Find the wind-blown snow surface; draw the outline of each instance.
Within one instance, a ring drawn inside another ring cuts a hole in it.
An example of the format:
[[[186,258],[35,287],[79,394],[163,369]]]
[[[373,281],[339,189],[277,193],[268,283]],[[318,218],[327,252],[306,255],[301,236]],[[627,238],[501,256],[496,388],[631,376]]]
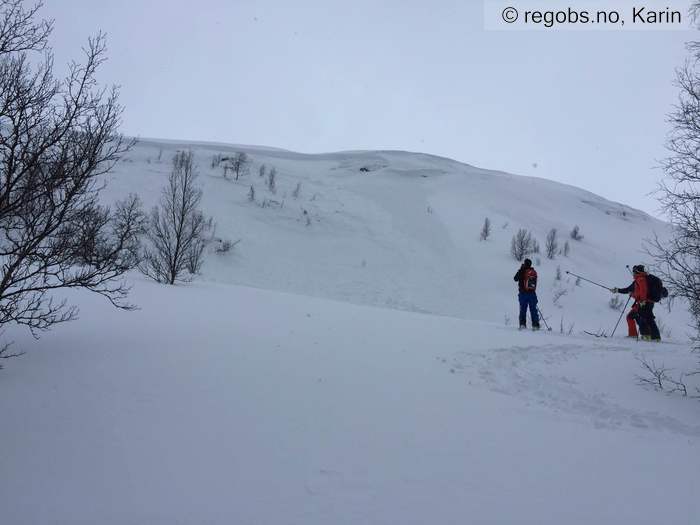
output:
[[[16,327],[4,335],[28,354],[10,361],[0,376],[0,412],[4,431],[0,454],[0,524],[290,524],[369,523],[696,524],[700,515],[700,420],[697,400],[665,395],[636,386],[637,356],[652,359],[679,372],[695,365],[684,339],[686,318],[680,308],[658,314],[673,337],[664,344],[628,343],[622,326],[614,340],[581,335],[582,330],[610,330],[619,314],[606,306],[610,296],[604,290],[566,278],[554,280],[557,266],[618,287],[631,281],[623,265],[642,261],[641,239],[667,227],[644,214],[567,185],[482,170],[442,158],[399,152],[364,152],[304,155],[273,149],[142,141],[111,176],[107,199],[138,191],[147,206],[156,202],[175,150],[192,147],[198,160],[206,212],[217,221],[217,237],[241,241],[230,254],[208,253],[202,276],[195,283],[170,288],[133,275],[135,312],[116,311],[98,297],[75,293],[69,297],[81,307],[81,320],[58,327],[38,341]],[[586,237],[571,244],[571,256],[540,260],[540,301],[554,332],[518,332],[510,238],[519,227],[531,228],[542,244],[549,228],[560,228],[562,244],[575,223]],[[245,151],[254,159],[254,171],[236,183],[209,166],[212,154]],[[278,193],[270,194],[256,170],[261,163],[279,170]],[[493,236],[485,243],[477,239],[485,216],[493,222]],[[246,200],[251,183],[256,189],[256,203]],[[570,337],[558,332],[574,323]],[[302,182],[298,199],[291,191]]]

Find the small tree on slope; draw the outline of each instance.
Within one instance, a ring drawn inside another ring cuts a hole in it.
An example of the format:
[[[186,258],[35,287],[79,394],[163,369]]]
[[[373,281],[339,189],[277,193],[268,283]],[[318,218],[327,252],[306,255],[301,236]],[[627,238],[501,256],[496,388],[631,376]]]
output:
[[[583,237],[580,233],[580,227],[576,224],[571,231],[570,234],[571,239],[578,241],[582,241]]]
[[[513,237],[511,243],[511,254],[515,260],[521,262],[527,256],[534,253],[536,242],[529,231],[525,229],[519,229],[517,233]]]
[[[546,255],[548,259],[554,259],[558,251],[557,230],[553,227],[548,233],[546,239],[545,245],[545,249]]]
[[[483,224],[480,234],[480,241],[484,241],[488,239],[491,233],[491,223],[490,218],[486,217]]]
[[[230,161],[230,165],[231,169],[235,175],[235,180],[238,181],[240,177],[245,175],[249,172],[250,168],[251,161],[249,159],[247,153],[240,152],[236,153]]]
[[[267,182],[268,190],[273,194],[277,193],[276,192],[276,183],[277,171],[275,167],[272,167],[269,172],[268,174],[268,178]]]
[[[149,244],[144,251],[143,260],[140,266],[142,272],[156,281],[170,284],[191,279],[191,275],[201,267],[204,238],[207,231],[213,227],[211,220],[207,220],[199,208],[203,191],[195,185],[196,175],[192,152],[179,152],[174,157],[172,170],[166,187],[163,192],[160,204],[153,208],[148,222],[147,233]],[[189,277],[182,276],[188,268],[192,271]]]

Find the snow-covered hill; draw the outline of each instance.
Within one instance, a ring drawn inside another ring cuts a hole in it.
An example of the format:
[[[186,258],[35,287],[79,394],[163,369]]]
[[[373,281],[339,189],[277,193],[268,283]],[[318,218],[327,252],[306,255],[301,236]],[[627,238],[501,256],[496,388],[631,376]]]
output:
[[[9,525],[382,524],[696,524],[700,512],[700,423],[697,400],[663,394],[637,386],[638,357],[663,364],[677,374],[696,365],[685,338],[686,317],[681,308],[658,308],[664,327],[663,344],[625,341],[624,320],[615,339],[590,337],[582,331],[610,331],[620,313],[608,307],[609,292],[566,276],[566,269],[613,286],[630,282],[625,265],[647,262],[641,251],[642,238],[669,233],[665,224],[637,211],[567,185],[483,170],[443,158],[407,152],[349,152],[310,156],[270,148],[142,140],[116,168],[104,196],[109,201],[135,191],[150,208],[166,181],[172,155],[179,149],[193,149],[200,170],[204,211],[217,222],[216,238],[240,242],[227,254],[210,245],[202,273],[194,283],[175,287],[157,284],[132,274],[134,312],[117,311],[99,296],[71,291],[67,297],[82,309],[79,321],[58,326],[37,342],[23,329],[11,326],[3,336],[25,353],[0,374],[0,412],[3,429],[0,451],[0,523]],[[538,261],[541,307],[554,331],[517,332],[516,263],[509,254],[511,236],[521,227],[533,231],[543,248],[546,231],[556,227],[571,253]],[[253,170],[238,181],[226,180],[211,158],[243,151],[253,159]],[[270,192],[257,172],[261,165],[278,170],[277,193]],[[483,243],[478,237],[485,217],[493,222],[492,236]],[[573,242],[567,234],[577,224],[585,238]],[[256,202],[247,198],[252,184]]]
[[[511,280],[518,266],[509,254],[511,238],[520,227],[533,231],[543,250],[547,231],[558,229],[560,248],[568,240],[572,251],[549,261],[543,254],[534,257],[540,276],[540,305],[551,325],[590,331],[611,331],[618,315],[608,307],[610,293],[567,277],[568,270],[611,286],[626,286],[632,280],[625,266],[648,261],[642,250],[642,239],[667,233],[667,225],[641,212],[565,184],[480,169],[448,159],[417,153],[386,151],[308,155],[267,148],[142,140],[115,171],[108,189],[112,196],[138,191],[149,208],[156,200],[170,170],[170,160],[177,149],[193,149],[204,191],[204,208],[217,222],[217,237],[241,241],[232,253],[217,256],[211,249],[201,277],[205,280],[279,290],[364,304],[504,323],[516,315],[515,283]],[[253,161],[251,173],[237,181],[225,180],[222,167],[211,168],[212,156],[246,152]],[[680,307],[672,316],[657,312],[673,337],[685,337],[686,319]],[[261,164],[278,169],[277,193],[271,194],[257,171]],[[486,216],[493,224],[492,237],[481,243],[479,233]],[[580,243],[569,239],[569,231],[578,224],[584,237]],[[256,203],[247,200],[251,185],[255,188]],[[299,182],[302,186],[298,199],[292,195]],[[564,279],[556,281],[557,267]]]

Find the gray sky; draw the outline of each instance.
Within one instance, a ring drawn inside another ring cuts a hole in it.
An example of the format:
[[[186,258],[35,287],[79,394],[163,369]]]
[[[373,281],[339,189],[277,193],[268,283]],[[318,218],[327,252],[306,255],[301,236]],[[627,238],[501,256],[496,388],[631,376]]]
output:
[[[322,152],[349,149],[405,149],[448,156],[477,166],[552,179],[579,186],[654,213],[657,202],[649,196],[661,174],[654,166],[664,154],[665,118],[676,98],[674,70],[686,57],[684,42],[697,35],[691,31],[621,32],[500,32],[483,30],[483,3],[472,0],[377,1],[191,0],[45,0],[44,15],[57,19],[53,42],[58,64],[77,57],[87,37],[99,29],[107,32],[110,58],[100,73],[101,81],[122,85],[122,102],[126,107],[123,132],[139,136],[265,145],[307,152]]]

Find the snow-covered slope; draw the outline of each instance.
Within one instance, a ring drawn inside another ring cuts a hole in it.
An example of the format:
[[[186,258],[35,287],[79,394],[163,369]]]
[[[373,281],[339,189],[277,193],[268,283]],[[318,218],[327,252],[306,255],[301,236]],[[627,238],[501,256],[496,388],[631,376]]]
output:
[[[136,312],[118,312],[97,297],[82,298],[83,318],[34,343],[25,332],[8,334],[30,352],[0,375],[0,412],[3,426],[0,465],[2,523],[10,525],[333,524],[618,524],[622,525],[695,524],[700,513],[700,424],[697,401],[662,395],[636,387],[637,356],[665,361],[669,367],[687,367],[692,356],[680,345],[642,343],[633,346],[588,337],[514,331],[501,325],[367,307],[242,287],[202,283],[170,288],[136,279],[134,298],[143,308]]]
[[[170,159],[177,149],[193,149],[204,189],[204,210],[217,221],[217,237],[242,241],[228,255],[217,255],[211,250],[201,276],[206,280],[259,287],[373,305],[503,323],[515,317],[515,284],[511,279],[518,266],[509,254],[512,235],[520,228],[532,230],[543,250],[548,230],[558,228],[560,247],[568,239],[572,250],[568,257],[559,256],[551,262],[542,254],[534,258],[540,274],[540,306],[552,326],[576,324],[574,330],[611,331],[617,314],[607,306],[610,296],[606,291],[586,284],[579,286],[564,273],[569,270],[610,286],[626,286],[632,280],[624,265],[646,262],[641,241],[655,234],[666,235],[667,226],[646,214],[573,187],[550,181],[484,170],[443,158],[423,154],[389,151],[308,155],[267,148],[142,140],[116,169],[108,191],[115,196],[136,190],[150,207],[155,201],[170,169]],[[223,179],[223,168],[210,168],[214,154],[228,155],[244,150],[254,162],[251,173],[237,181]],[[686,320],[680,308],[670,317],[659,310],[659,316],[675,337],[685,336]],[[278,171],[277,194],[271,194],[257,173],[261,163]],[[493,222],[492,237],[480,243],[479,232],[486,216]],[[584,238],[579,243],[568,238],[573,225],[579,225]],[[251,184],[256,190],[256,203],[247,200]],[[302,188],[298,199],[291,195],[299,182]],[[562,270],[563,281],[556,281],[557,266]],[[564,291],[556,305],[553,300]],[[311,224],[306,226],[306,210]]]
[[[668,226],[642,213],[570,186],[479,169],[442,158],[406,152],[353,152],[307,155],[266,148],[142,140],[110,176],[107,201],[135,191],[149,207],[157,201],[176,149],[193,149],[200,169],[204,211],[217,221],[217,238],[242,241],[229,253],[219,254],[211,244],[202,274],[192,284],[170,287],[131,274],[136,312],[117,311],[100,297],[71,291],[67,298],[81,307],[81,319],[58,327],[39,341],[15,326],[3,335],[25,353],[0,374],[0,412],[3,429],[0,451],[0,523],[9,525],[382,524],[695,524],[700,513],[700,423],[697,400],[645,390],[635,383],[641,356],[681,373],[697,361],[684,341],[686,318],[681,309],[658,309],[665,326],[663,344],[626,341],[624,322],[615,339],[590,337],[581,331],[610,331],[620,312],[609,309],[607,291],[566,277],[567,269],[614,286],[630,282],[625,265],[644,261],[640,240],[653,234],[666,235]],[[509,255],[510,239],[519,227],[531,229],[543,247],[548,229],[559,228],[561,245],[577,223],[584,240],[571,242],[570,256],[539,257],[541,307],[554,331],[517,332],[514,273],[518,265]],[[244,151],[255,161],[252,172],[236,183],[211,166],[212,155]],[[256,172],[261,164],[278,169],[277,193],[271,194]],[[485,216],[494,224],[491,238],[481,243],[479,233]],[[250,185],[255,187],[256,202],[247,200]]]

